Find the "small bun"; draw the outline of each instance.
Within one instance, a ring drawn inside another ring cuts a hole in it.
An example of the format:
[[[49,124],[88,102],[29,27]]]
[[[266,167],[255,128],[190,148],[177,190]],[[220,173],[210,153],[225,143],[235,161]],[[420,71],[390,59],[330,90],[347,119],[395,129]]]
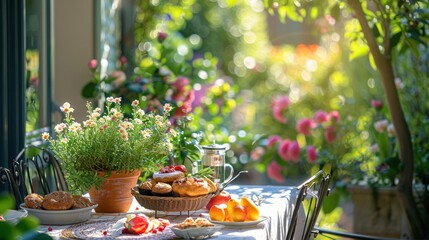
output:
[[[32,193],[28,195],[24,198],[25,205],[29,208],[40,209],[42,208],[42,203],[44,198],[40,195],[36,193]]]
[[[69,209],[73,206],[74,202],[73,196],[68,192],[60,191],[56,191],[46,195],[45,196],[42,203],[42,207],[47,210],[65,210]]]
[[[146,195],[150,195],[152,190],[152,188],[156,183],[154,185],[151,179],[147,179],[147,180],[141,183],[138,188],[140,194]]]
[[[152,191],[151,189],[153,195],[162,196],[170,196],[172,192],[172,186],[170,184],[158,182],[157,184],[152,187]]]
[[[173,189],[173,192],[177,195],[183,197],[194,197],[198,196],[207,195],[210,191],[211,189],[208,184],[206,180],[200,178],[186,177],[187,178],[182,178],[174,181],[172,185]]]

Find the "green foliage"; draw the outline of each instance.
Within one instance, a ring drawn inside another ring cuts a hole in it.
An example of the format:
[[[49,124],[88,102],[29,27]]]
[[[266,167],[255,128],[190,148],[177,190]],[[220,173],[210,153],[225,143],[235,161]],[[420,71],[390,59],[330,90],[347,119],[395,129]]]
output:
[[[100,108],[93,109],[92,104],[88,103],[87,108],[88,119],[82,124],[75,122],[71,114],[74,110],[67,102],[60,108],[66,115],[64,123],[58,124],[55,128],[59,138],[50,140],[51,148],[58,158],[62,160],[62,165],[65,171],[66,178],[72,190],[84,193],[91,187],[98,187],[103,180],[97,175],[102,172],[107,172],[107,177],[111,171],[132,171],[136,170],[149,171],[159,168],[157,164],[163,164],[172,148],[169,136],[174,135],[174,131],[167,131],[170,125],[168,118],[172,106],[165,104],[162,115],[154,115],[154,113],[146,113],[141,109],[137,100],[132,103],[132,112],[130,117],[125,119],[120,98],[108,97],[103,113]],[[50,135],[45,132],[42,137],[46,141]]]

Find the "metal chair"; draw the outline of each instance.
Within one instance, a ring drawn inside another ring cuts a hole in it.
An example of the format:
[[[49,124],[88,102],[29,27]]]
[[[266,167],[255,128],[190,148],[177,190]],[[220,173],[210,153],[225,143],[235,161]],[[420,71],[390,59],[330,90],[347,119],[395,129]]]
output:
[[[21,150],[17,157],[13,161],[13,175],[22,196],[24,197],[30,193],[37,193],[43,195],[45,195],[54,191],[68,191],[68,187],[59,161],[52,152],[46,149],[34,146],[28,146]]]
[[[298,216],[300,210],[304,209],[306,215],[304,224],[302,227],[302,233],[296,237],[300,238],[304,240],[310,239],[311,235],[317,235],[318,233],[314,228],[323,203],[324,198],[329,194],[329,187],[330,175],[321,170],[312,176],[297,187],[298,195],[294,210],[291,217],[291,221],[289,229],[287,235],[287,240],[291,240],[295,237],[297,226]],[[306,200],[308,200],[309,204],[307,208],[304,208],[303,203]]]
[[[12,172],[7,168],[0,167],[0,183],[4,185],[6,185],[6,189],[10,194],[10,195],[14,197],[15,201],[15,208],[17,209],[19,208],[19,204],[23,202],[23,198],[21,194],[19,189]]]

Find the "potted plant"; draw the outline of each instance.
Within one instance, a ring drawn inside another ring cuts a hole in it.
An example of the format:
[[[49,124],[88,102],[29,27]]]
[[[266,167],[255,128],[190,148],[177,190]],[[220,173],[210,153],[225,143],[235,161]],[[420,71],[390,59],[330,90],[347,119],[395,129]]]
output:
[[[139,107],[140,103],[137,99],[131,103],[132,109],[131,117],[125,118],[121,104],[121,98],[107,97],[104,111],[98,107],[94,109],[91,103],[87,103],[87,119],[82,124],[75,121],[72,115],[74,110],[68,102],[64,103],[60,108],[65,115],[65,122],[55,125],[55,131],[58,136],[54,139],[50,139],[48,133],[43,133],[42,138],[50,142],[50,148],[62,162],[60,162],[65,172],[65,176],[71,190],[80,193],[84,193],[89,191],[91,199],[100,205],[96,208],[96,212],[126,212],[129,208],[132,201],[131,188],[136,184],[141,172],[153,171],[163,164],[172,148],[169,136],[174,135],[174,131],[170,131],[170,122],[167,117],[172,108],[169,104],[165,104],[161,116],[153,113],[147,113]],[[113,196],[115,190],[119,191],[119,196]],[[117,177],[125,177],[118,183]],[[107,199],[107,203],[101,202]],[[118,202],[118,206],[113,205]]]

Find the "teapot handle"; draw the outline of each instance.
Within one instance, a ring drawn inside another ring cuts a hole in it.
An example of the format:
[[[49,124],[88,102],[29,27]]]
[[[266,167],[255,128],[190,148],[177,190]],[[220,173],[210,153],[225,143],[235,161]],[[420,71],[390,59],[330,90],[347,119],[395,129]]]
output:
[[[241,174],[244,173],[248,173],[248,171],[247,170],[243,170],[243,171],[238,172],[236,176],[232,177],[230,180],[223,183],[221,188],[220,188],[216,191],[214,196],[221,194],[219,193],[221,192],[234,180]]]

